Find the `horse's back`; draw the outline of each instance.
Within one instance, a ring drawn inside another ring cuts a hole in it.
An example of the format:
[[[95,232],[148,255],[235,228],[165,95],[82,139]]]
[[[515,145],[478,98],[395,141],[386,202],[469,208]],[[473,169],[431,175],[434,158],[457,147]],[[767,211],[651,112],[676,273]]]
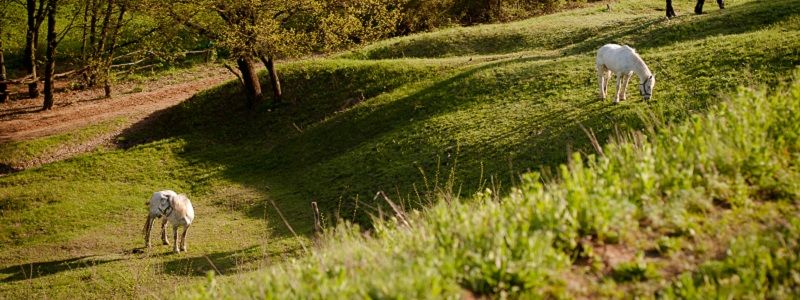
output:
[[[614,70],[618,70],[630,56],[635,55],[635,49],[632,48],[626,45],[610,44],[606,44],[598,49],[596,63],[599,66],[603,66],[609,69]]]
[[[626,45],[624,46],[616,44],[606,44],[598,49],[597,55],[598,59],[605,59],[611,56],[618,56],[622,53],[628,52],[634,50]]]

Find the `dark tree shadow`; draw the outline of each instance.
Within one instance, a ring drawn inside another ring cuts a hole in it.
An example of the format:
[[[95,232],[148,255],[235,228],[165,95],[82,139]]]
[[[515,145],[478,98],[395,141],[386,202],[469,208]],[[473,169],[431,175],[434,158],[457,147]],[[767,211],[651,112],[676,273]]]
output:
[[[12,274],[1,281],[6,283],[42,277],[57,274],[62,272],[91,267],[111,262],[122,260],[121,258],[113,259],[105,259],[95,256],[84,256],[80,257],[56,261],[29,263],[11,266],[0,270],[0,274]]]
[[[501,139],[529,131],[525,127],[534,124],[553,124],[554,129],[537,135],[537,139],[510,149],[515,155],[501,157],[485,156],[491,141],[455,152],[456,141],[439,135],[434,143],[417,142],[407,155],[384,157],[365,152],[363,158],[351,162],[364,173],[356,173],[337,167],[337,158],[359,152],[364,145],[436,117],[484,104],[474,97],[493,94],[497,86],[480,87],[482,81],[474,75],[510,65],[523,65],[533,62],[544,62],[552,67],[554,56],[533,56],[488,62],[455,72],[403,98],[379,105],[365,105],[338,112],[339,104],[350,95],[344,92],[339,97],[316,100],[328,102],[317,106],[329,109],[304,116],[297,113],[302,107],[291,107],[275,112],[248,112],[238,102],[238,86],[226,86],[215,91],[216,95],[199,95],[192,101],[218,101],[210,103],[200,102],[190,103],[154,114],[150,119],[134,126],[125,140],[134,145],[147,140],[136,136],[136,132],[165,134],[155,139],[179,136],[188,142],[181,155],[190,161],[211,162],[226,166],[221,176],[258,189],[267,197],[273,198],[289,220],[307,220],[293,225],[301,233],[312,233],[311,212],[307,205],[287,204],[287,200],[318,201],[322,211],[330,216],[357,209],[349,197],[353,194],[369,197],[377,190],[398,190],[405,194],[411,191],[413,184],[422,184],[419,169],[430,171],[438,167],[448,168],[454,166],[455,155],[468,162],[459,166],[459,181],[470,187],[478,186],[482,163],[487,174],[493,174],[524,171],[532,165],[554,165],[566,160],[566,143],[587,144],[574,118],[565,118],[568,108],[556,109],[544,105],[540,108],[548,113],[505,134],[493,137]],[[600,114],[611,110],[605,105],[588,96],[588,101],[577,105],[592,106]],[[253,218],[262,218],[265,208],[259,205],[246,212]],[[292,131],[292,123],[312,123],[316,125],[300,132]],[[360,211],[355,219],[362,224],[370,223],[368,215]],[[508,159],[515,160],[525,158],[519,166],[509,171]],[[366,198],[362,209],[382,205]],[[267,206],[270,216],[279,219],[271,206]],[[392,182],[393,186],[376,185],[372,182]],[[348,195],[344,203],[337,202],[337,196]],[[461,93],[469,84],[472,94]],[[289,80],[287,86],[303,86]],[[463,189],[465,194],[474,192],[474,188]],[[312,107],[318,103],[303,99]],[[444,155],[452,157],[441,160]]]
[[[8,164],[2,163],[0,163],[0,176],[9,174],[21,171],[21,169],[17,168],[14,167]]]

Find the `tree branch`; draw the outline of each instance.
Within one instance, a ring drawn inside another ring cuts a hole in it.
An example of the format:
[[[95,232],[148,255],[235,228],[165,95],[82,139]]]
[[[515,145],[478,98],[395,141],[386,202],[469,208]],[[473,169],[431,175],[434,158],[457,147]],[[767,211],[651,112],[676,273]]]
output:
[[[134,39],[121,43],[117,48],[118,49],[122,49],[133,44],[135,44],[140,42],[154,33],[161,30],[163,27],[163,25],[151,29],[143,34],[138,35],[138,37]]]
[[[241,74],[233,69],[228,63],[223,63],[223,66],[236,76],[240,81],[240,83],[244,84],[244,79],[243,79]]]
[[[197,24],[192,22],[191,19],[195,16],[193,15],[187,19],[180,16],[172,10],[170,6],[168,14],[180,23],[196,31],[200,34],[212,39],[216,40],[220,38],[218,35],[207,29]]]
[[[75,21],[80,14],[76,11],[77,12],[73,13],[73,17],[68,25],[62,32],[57,35],[56,42],[55,44],[58,45],[66,36],[68,32],[72,29],[75,22]],[[81,9],[80,8],[79,6],[76,10],[77,10]]]
[[[111,65],[110,68],[117,68],[121,67],[130,66],[136,65],[145,61],[149,58],[146,57],[141,59],[140,60],[128,63],[119,64],[115,65]]]

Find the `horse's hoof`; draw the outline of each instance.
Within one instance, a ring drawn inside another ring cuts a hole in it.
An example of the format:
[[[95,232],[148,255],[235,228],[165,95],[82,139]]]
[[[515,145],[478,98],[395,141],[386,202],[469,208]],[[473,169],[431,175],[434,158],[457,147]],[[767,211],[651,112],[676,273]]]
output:
[[[163,241],[163,243],[162,241],[163,245],[169,245],[171,244],[167,241]]]

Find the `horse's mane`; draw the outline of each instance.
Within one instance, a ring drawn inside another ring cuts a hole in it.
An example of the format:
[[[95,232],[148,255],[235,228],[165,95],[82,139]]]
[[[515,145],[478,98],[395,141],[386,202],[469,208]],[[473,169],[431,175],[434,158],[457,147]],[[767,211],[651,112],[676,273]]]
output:
[[[641,57],[636,50],[636,49],[627,45],[623,45],[624,48],[631,50],[632,53],[635,59],[635,63],[640,67],[643,72],[652,74],[652,73],[649,68]]]

